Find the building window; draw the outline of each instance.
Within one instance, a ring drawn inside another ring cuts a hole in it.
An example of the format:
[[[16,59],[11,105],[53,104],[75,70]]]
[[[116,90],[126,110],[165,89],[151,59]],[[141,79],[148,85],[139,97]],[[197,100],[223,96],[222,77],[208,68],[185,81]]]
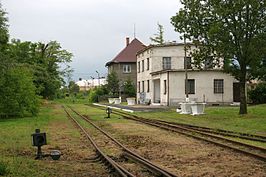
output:
[[[142,60],[142,72],[144,72],[144,60]]]
[[[142,92],[144,92],[144,81],[142,81]]]
[[[150,83],[148,79],[147,82],[147,92],[150,92]]]
[[[195,94],[195,79],[188,79],[187,82],[187,93],[190,94]]]
[[[164,81],[164,94],[168,93],[167,92],[167,84],[165,79]]]
[[[131,65],[123,65],[123,73],[131,73]]]
[[[149,58],[147,58],[147,70],[149,70],[149,66],[151,64],[149,62]]]
[[[163,70],[170,69],[171,69],[171,57],[163,57]]]
[[[191,61],[191,57],[188,57],[184,58],[184,68],[185,70],[187,66],[187,69],[192,69]]]
[[[214,79],[214,93],[224,93],[224,80],[222,79]]]
[[[138,73],[140,73],[140,62],[138,62]]]
[[[140,82],[138,82],[138,93],[140,93]]]

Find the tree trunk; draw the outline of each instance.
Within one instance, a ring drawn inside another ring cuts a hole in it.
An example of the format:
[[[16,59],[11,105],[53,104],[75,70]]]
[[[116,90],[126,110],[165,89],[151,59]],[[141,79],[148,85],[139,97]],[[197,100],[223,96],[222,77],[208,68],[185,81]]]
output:
[[[246,73],[244,70],[242,73],[241,71],[240,82],[240,107],[239,114],[247,114],[247,104],[246,89]]]

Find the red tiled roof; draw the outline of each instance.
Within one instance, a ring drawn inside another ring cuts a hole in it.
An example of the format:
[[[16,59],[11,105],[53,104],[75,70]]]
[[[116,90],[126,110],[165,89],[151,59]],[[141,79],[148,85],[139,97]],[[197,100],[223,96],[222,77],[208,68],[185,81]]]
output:
[[[137,39],[135,38],[112,60],[110,62],[106,63],[106,66],[110,65],[112,63],[129,62],[136,62],[137,58],[136,57],[137,52],[145,48],[146,46],[141,42]]]

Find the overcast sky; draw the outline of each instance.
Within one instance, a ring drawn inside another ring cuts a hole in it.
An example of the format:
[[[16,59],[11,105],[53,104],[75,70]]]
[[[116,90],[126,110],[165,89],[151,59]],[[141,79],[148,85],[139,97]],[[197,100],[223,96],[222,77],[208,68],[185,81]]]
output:
[[[105,63],[113,59],[125,46],[125,38],[128,36],[132,40],[134,36],[134,24],[136,24],[136,37],[146,45],[150,44],[150,37],[157,32],[157,22],[163,25],[165,33],[164,37],[166,41],[180,41],[178,33],[175,32],[173,27],[170,22],[170,18],[179,10],[180,4],[178,0],[0,0],[4,9],[8,12],[9,28],[11,38],[16,38],[24,41],[47,42],[51,40],[56,40],[66,49],[74,54],[73,62],[71,64],[74,70],[73,79],[77,80],[80,77],[86,79],[97,76],[96,69],[104,76],[107,72],[107,68],[105,68]]]

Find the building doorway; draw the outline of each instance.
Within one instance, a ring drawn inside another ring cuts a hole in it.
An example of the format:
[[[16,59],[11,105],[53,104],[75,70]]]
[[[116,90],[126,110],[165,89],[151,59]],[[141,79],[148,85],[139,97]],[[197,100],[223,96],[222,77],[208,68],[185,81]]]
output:
[[[154,90],[154,103],[160,103],[160,98],[161,100],[160,95],[160,79],[155,79],[157,80],[153,80],[154,88],[153,86]]]

